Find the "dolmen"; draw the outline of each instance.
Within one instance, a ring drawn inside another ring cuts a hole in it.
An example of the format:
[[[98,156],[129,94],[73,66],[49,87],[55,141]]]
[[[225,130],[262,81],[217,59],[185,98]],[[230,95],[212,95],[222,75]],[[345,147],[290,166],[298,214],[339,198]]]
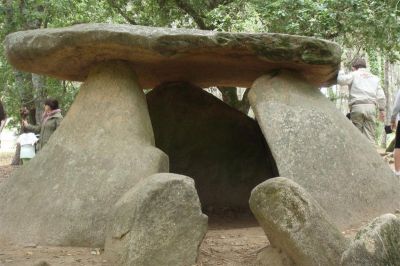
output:
[[[190,245],[198,246],[204,234],[204,215],[196,204],[233,208],[246,206],[252,187],[270,178],[281,176],[291,179],[307,191],[325,212],[334,225],[343,230],[398,208],[400,197],[397,180],[387,165],[351,123],[319,91],[319,87],[335,83],[340,63],[341,50],[335,43],[308,37],[264,33],[254,34],[159,28],[127,25],[87,24],[55,29],[44,29],[18,32],[7,35],[4,45],[8,61],[17,69],[66,80],[83,82],[79,92],[61,125],[47,144],[30,163],[16,171],[0,188],[0,240],[20,244],[91,246],[104,247],[105,243],[121,245],[116,239],[131,239],[133,234],[142,235],[149,230],[139,216],[145,215],[143,204],[155,208],[151,202],[152,194],[161,203],[157,190],[179,208],[186,197],[173,196],[175,186],[184,187],[190,197],[190,206],[175,215],[190,215],[193,227],[189,228],[181,222],[165,223],[172,228],[155,223],[156,215],[164,216],[174,208],[165,203],[157,209],[151,210],[148,218],[157,230],[155,237],[174,240],[173,232],[185,231],[184,236],[196,236]],[[220,101],[209,100],[200,90],[212,86],[237,86],[250,88],[249,98],[256,120],[238,114]],[[200,203],[193,195],[189,179],[193,178],[200,195]],[[152,264],[127,252],[124,256],[144,265]],[[240,150],[232,159],[228,156],[236,143]],[[155,178],[158,173],[169,173],[176,173],[187,177],[168,175]],[[203,134],[186,134],[182,128],[192,129]],[[211,163],[208,157],[224,160],[221,164]],[[247,131],[242,144],[238,132]],[[195,113],[197,124],[190,120],[190,113]],[[144,90],[156,88],[155,92],[145,95]],[[196,259],[184,258],[186,264],[192,263]],[[132,214],[123,216],[123,207]],[[179,87],[185,96],[177,97]],[[153,254],[139,248],[138,253]],[[200,141],[205,134],[210,138],[206,141]],[[251,146],[252,137],[259,144]],[[220,150],[211,148],[216,142]],[[109,247],[112,258],[115,248]],[[117,217],[123,217],[119,227]],[[158,241],[145,240],[155,245]],[[172,254],[164,249],[161,254]],[[138,188],[148,189],[139,193]],[[206,111],[211,105],[214,111]]]

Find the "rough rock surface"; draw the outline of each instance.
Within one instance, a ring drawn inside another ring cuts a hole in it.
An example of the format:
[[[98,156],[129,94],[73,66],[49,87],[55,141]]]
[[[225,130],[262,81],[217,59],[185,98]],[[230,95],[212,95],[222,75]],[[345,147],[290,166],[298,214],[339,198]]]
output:
[[[128,25],[94,24],[85,24],[57,29],[45,29],[19,32],[8,35],[5,41],[6,54],[10,63],[20,70],[48,75],[65,80],[85,80],[92,65],[98,62],[117,59],[130,61],[132,66],[138,74],[140,84],[144,87],[152,88],[165,81],[185,80],[203,87],[219,85],[249,87],[254,80],[270,70],[285,68],[297,70],[310,82],[314,84],[330,83],[335,82],[341,54],[339,46],[334,43],[314,38],[281,34],[257,34],[231,33],[195,30],[159,28]]]
[[[0,239],[9,240],[15,243],[33,243],[43,245],[87,246],[104,246],[106,222],[111,208],[121,196],[143,178],[155,173],[168,171],[168,158],[163,152],[154,147],[154,140],[152,128],[143,91],[139,88],[131,71],[123,63],[108,63],[95,68],[81,89],[77,97],[60,126],[43,149],[27,165],[20,168],[0,187]]]
[[[117,266],[121,265],[150,266],[156,265],[185,266],[195,265],[199,247],[207,230],[207,217],[202,213],[199,199],[192,178],[180,175],[163,173],[154,175],[143,180],[136,186],[121,197],[114,207],[107,231],[107,237],[105,247],[106,256],[108,261]]]
[[[287,256],[287,254],[278,249],[271,246],[269,246],[265,248],[258,254],[257,259],[255,265],[258,266],[295,266],[294,262]]]
[[[325,210],[336,225],[341,229],[345,229],[357,227],[367,218],[371,219],[385,212],[392,212],[400,206],[400,191],[398,187],[398,180],[389,167],[382,159],[375,149],[348,119],[336,109],[332,103],[314,87],[290,71],[282,71],[270,76],[266,75],[256,80],[249,94],[249,99],[257,120],[271,150],[277,165],[280,176],[290,178],[303,187]]]
[[[257,122],[198,87],[187,83],[179,82],[160,85],[146,95],[157,147],[164,151],[169,156],[170,164],[170,172],[186,175],[191,177],[195,180],[200,199],[204,208],[217,210],[228,208],[248,209],[248,200],[251,190],[258,184],[269,178],[278,176],[275,163]]]
[[[385,214],[375,219],[359,231],[348,249],[343,254],[341,264],[343,266],[362,266],[366,265],[371,266],[392,265],[390,266],[400,265],[400,219],[392,214]]]
[[[281,177],[277,177],[266,181],[254,188],[249,201],[251,210],[264,230],[273,247],[276,247],[284,252],[293,260],[296,265],[303,266],[314,266],[322,265],[327,266],[331,265],[334,266],[339,265],[341,256],[347,246],[347,241],[338,229],[329,221],[328,217],[324,211],[314,199],[301,187],[290,179]]]

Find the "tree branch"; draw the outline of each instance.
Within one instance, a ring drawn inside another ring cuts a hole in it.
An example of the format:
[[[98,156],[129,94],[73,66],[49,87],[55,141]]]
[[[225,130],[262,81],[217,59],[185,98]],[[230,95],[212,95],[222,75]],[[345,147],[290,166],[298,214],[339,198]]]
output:
[[[248,114],[250,107],[250,103],[248,97],[247,97],[249,92],[251,88],[246,88],[245,93],[244,91],[243,97],[240,103],[240,108],[239,108],[244,114]]]
[[[220,5],[225,5],[229,4],[234,1],[232,0],[210,0],[207,4],[208,9],[214,9]]]
[[[137,25],[136,21],[132,19],[124,12],[120,6],[119,7],[115,1],[116,0],[107,0],[108,4],[114,9],[129,23],[133,25]]]
[[[199,28],[203,30],[207,30],[211,29],[205,24],[204,19],[201,15],[202,14],[197,13],[192,6],[191,6],[184,0],[175,0],[176,5],[182,10],[192,17],[195,22]]]

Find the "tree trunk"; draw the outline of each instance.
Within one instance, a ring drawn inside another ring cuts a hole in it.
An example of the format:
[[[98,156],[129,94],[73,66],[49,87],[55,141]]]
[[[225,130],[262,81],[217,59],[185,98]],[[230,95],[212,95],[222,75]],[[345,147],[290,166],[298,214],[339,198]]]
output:
[[[237,109],[239,102],[238,96],[237,93],[237,88],[235,87],[223,87],[221,86],[217,87],[220,92],[221,92],[223,101],[227,104],[236,109]]]
[[[11,165],[19,165],[21,164],[20,153],[21,148],[20,144],[17,144],[15,153],[12,160]]]
[[[243,112],[244,114],[248,115],[250,108],[250,103],[247,96],[250,90],[250,88],[246,88],[245,93],[244,91],[243,97],[241,101],[239,106],[239,110]]]
[[[31,74],[15,70],[14,72],[16,89],[18,91],[21,103],[21,111],[23,107],[28,108],[29,112],[28,120],[30,124],[35,124],[35,108],[33,99],[34,99],[32,91],[32,78]],[[20,147],[18,144],[11,164],[14,165],[19,165],[21,161],[20,160]],[[21,124],[19,134],[23,133],[22,132],[22,116],[21,119]]]
[[[40,75],[34,74],[32,74],[32,83],[35,96],[34,104],[35,106],[36,111],[35,115],[35,119],[37,123],[41,121],[42,116],[44,108],[43,107],[46,97],[46,93],[44,89],[44,77]]]
[[[237,87],[225,87],[219,86],[218,89],[221,92],[223,101],[230,106],[238,110],[247,115],[248,115],[249,110],[250,108],[250,104],[248,100],[247,95],[250,89],[251,88],[247,88],[243,96],[242,100],[239,100],[238,94],[237,91]]]

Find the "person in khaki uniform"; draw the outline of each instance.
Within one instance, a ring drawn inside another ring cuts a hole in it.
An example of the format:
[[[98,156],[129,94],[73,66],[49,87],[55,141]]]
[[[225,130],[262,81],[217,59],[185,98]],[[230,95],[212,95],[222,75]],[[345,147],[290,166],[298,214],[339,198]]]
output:
[[[45,101],[44,111],[40,125],[31,125],[25,120],[23,121],[23,125],[26,130],[36,133],[40,133],[39,141],[37,146],[37,150],[41,150],[46,143],[47,143],[51,136],[54,132],[59,126],[63,118],[61,114],[61,110],[59,109],[58,100],[50,98]]]
[[[371,143],[375,144],[375,125],[377,113],[376,109],[379,109],[379,118],[383,121],[385,114],[386,98],[382,89],[380,86],[380,78],[372,74],[366,67],[365,59],[359,58],[352,63],[352,72],[348,74],[339,73],[337,80],[338,84],[343,85],[349,85],[349,96],[350,118],[353,123]]]

